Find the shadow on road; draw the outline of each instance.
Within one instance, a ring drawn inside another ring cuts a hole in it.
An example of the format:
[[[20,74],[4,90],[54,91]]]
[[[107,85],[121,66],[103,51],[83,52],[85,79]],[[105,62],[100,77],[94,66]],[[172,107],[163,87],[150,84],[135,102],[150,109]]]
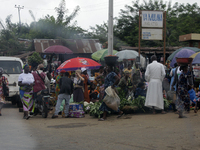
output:
[[[4,103],[3,109],[10,108],[18,108],[17,105],[12,105],[12,104],[8,102],[7,101],[5,105]]]

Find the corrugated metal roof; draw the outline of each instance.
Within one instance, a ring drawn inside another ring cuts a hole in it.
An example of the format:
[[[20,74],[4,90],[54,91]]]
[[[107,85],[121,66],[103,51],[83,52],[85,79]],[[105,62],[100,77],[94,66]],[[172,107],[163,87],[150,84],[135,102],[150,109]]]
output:
[[[101,49],[101,47],[99,45],[99,40],[97,39],[75,39],[77,40],[71,39],[66,39],[67,45],[67,46],[62,44],[61,40],[57,39],[34,39],[34,41],[35,51],[38,52],[42,53],[44,50],[50,46],[57,45],[62,45],[67,47],[75,53],[91,53],[96,52],[96,51]]]

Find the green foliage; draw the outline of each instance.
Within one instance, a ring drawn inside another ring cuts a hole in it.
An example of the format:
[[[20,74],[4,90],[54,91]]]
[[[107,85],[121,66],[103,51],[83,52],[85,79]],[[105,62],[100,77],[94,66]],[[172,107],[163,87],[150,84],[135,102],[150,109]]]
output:
[[[99,106],[100,107],[102,103],[100,102],[96,102],[94,103],[90,103],[84,107],[84,111],[86,112],[89,111],[89,114],[92,116],[100,118],[102,116],[100,115],[104,113],[103,112],[99,110]]]
[[[135,0],[137,1],[133,1],[133,3],[131,6],[127,5],[126,4],[125,9],[121,9],[121,11],[120,15],[117,19],[116,30],[115,36],[117,36],[120,40],[125,41],[131,46],[138,46],[138,33],[139,27],[138,29],[139,21],[139,10],[157,10],[166,11],[167,13],[167,20],[166,18],[167,26],[167,35],[166,40],[167,46],[184,46],[185,43],[180,43],[179,40],[179,36],[184,34],[195,33],[200,33],[199,24],[200,26],[200,9],[197,3],[192,4],[192,5],[187,3],[186,5],[182,4],[175,3],[172,7],[171,2],[171,1],[167,2],[163,2],[163,0],[154,1],[150,0],[148,1],[144,1],[141,4],[139,0]],[[148,41],[142,40],[141,42],[141,46],[155,47],[159,46],[163,46],[163,41]]]
[[[168,109],[170,104],[172,101],[170,100],[166,100],[168,99],[163,98],[164,102],[164,108],[167,109]]]
[[[39,64],[43,63],[43,59],[41,57],[39,53],[35,52],[30,56],[28,58],[28,64],[32,66],[34,64]]]
[[[134,103],[131,105],[134,105],[138,107],[138,109],[140,109],[144,111],[145,112],[144,108],[145,106],[144,107],[145,101],[146,98],[143,96],[139,96],[131,102]]]

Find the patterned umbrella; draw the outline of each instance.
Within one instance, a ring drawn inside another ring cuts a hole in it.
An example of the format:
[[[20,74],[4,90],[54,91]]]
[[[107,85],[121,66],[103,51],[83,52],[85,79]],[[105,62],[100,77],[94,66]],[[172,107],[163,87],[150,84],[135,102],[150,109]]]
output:
[[[102,65],[93,60],[88,58],[86,58],[76,57],[78,58],[74,58],[67,60],[60,65],[57,69],[58,72],[62,70],[69,71],[78,70],[76,69],[81,69],[83,67],[89,69],[97,69]]]

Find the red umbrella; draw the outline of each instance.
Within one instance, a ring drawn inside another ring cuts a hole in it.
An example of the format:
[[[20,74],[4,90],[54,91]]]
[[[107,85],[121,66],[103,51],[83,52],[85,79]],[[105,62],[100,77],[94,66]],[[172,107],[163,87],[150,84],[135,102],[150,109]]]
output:
[[[73,54],[73,52],[68,48],[64,46],[58,45],[53,45],[55,46],[51,46],[45,49],[44,52],[44,53],[48,53],[63,54]]]
[[[82,69],[80,68],[84,67],[88,69],[97,69],[102,65],[93,60],[88,58],[84,58],[78,57],[76,58],[74,58],[67,60],[63,63],[57,68],[57,71],[65,70],[66,71],[72,71],[78,69]]]

